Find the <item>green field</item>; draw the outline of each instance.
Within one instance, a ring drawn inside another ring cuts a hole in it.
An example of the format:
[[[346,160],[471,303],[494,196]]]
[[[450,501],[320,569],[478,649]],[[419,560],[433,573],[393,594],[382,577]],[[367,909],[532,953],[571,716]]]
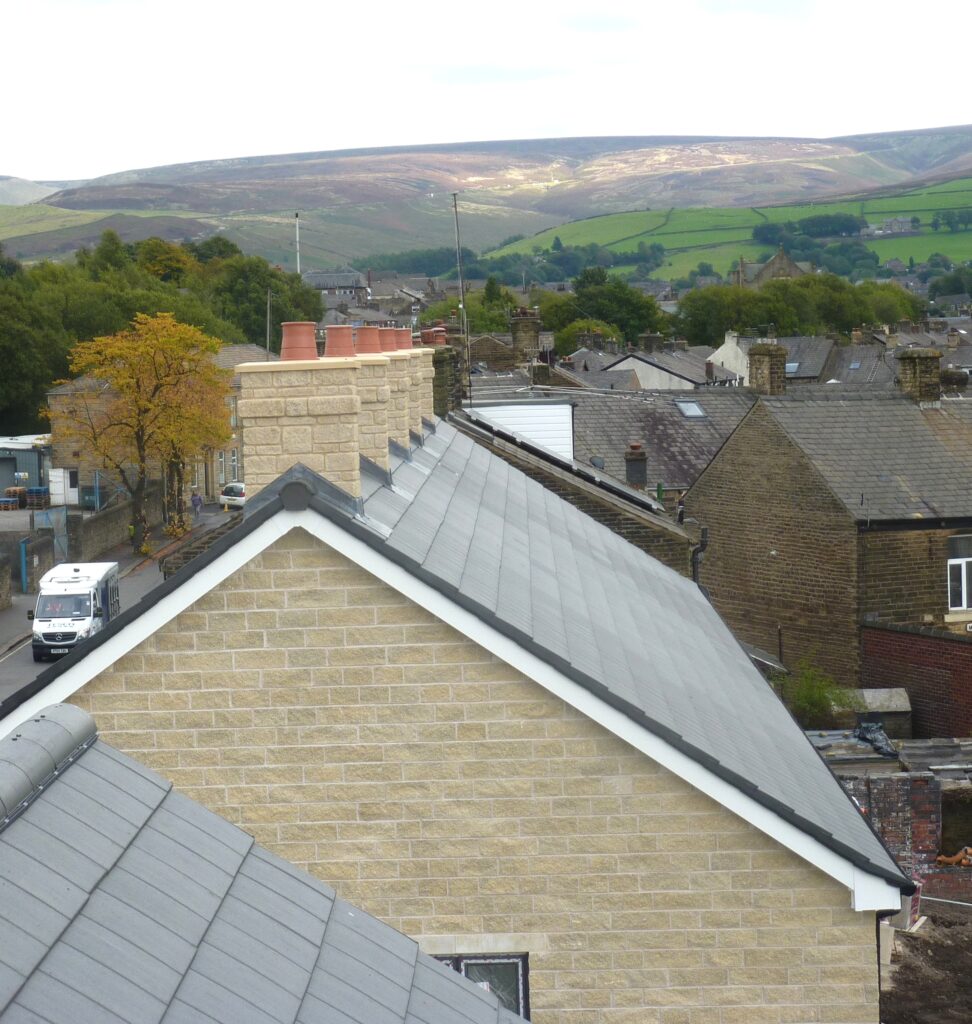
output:
[[[936,251],[956,260],[972,260],[972,231],[932,231],[928,225],[936,211],[972,208],[972,177],[888,196],[755,208],[693,208],[613,214],[572,222],[546,230],[489,254],[530,253],[534,248],[549,249],[557,236],[566,246],[595,243],[617,252],[635,251],[640,242],[662,244],[666,250],[666,262],[653,276],[661,278],[683,277],[701,261],[709,262],[724,275],[734,258],[755,259],[766,251],[766,246],[751,241],[751,230],[760,223],[795,221],[813,215],[843,213],[866,217],[872,225],[886,218],[919,216],[922,223],[919,235],[885,239],[863,239],[865,245],[877,252],[882,260],[893,258],[923,260]]]
[[[106,215],[98,212],[68,210],[39,204],[31,204],[19,206],[0,206],[0,240],[36,232],[53,231],[97,221]]]

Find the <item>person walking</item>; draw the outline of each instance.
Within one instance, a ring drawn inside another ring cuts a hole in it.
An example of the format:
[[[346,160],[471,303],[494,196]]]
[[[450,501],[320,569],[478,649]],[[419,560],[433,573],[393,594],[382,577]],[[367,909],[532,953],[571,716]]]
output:
[[[190,499],[193,511],[193,517],[198,520],[203,506],[203,500],[201,495],[196,491],[194,491]]]

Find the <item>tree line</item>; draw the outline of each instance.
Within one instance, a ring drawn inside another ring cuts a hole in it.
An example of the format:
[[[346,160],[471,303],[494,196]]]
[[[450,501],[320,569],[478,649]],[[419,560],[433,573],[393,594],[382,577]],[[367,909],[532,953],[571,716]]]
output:
[[[219,235],[199,243],[174,244],[155,237],[128,245],[113,231],[105,231],[96,246],[79,250],[73,263],[44,262],[27,268],[0,251],[0,364],[0,434],[21,434],[45,429],[39,412],[51,382],[68,376],[71,352],[78,342],[114,334],[130,326],[137,314],[171,313],[175,319],[225,343],[265,343],[268,289],[272,298],[271,348],[279,351],[280,322],[288,320],[320,320],[324,313],[318,291],[303,284],[299,276],[273,268],[264,258],[245,255],[235,244]]]

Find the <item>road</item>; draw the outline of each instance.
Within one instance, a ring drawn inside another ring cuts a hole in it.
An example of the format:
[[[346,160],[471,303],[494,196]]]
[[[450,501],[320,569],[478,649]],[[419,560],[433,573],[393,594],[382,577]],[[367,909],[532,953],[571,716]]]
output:
[[[28,638],[0,656],[0,700],[4,699],[32,681],[42,671],[49,666],[51,662],[34,663],[29,635],[31,625],[24,610],[24,634]],[[121,606],[123,610],[130,607],[163,582],[163,576],[156,561],[147,560],[120,580],[120,590]],[[29,596],[30,605],[23,601],[24,608],[33,606],[34,596]]]

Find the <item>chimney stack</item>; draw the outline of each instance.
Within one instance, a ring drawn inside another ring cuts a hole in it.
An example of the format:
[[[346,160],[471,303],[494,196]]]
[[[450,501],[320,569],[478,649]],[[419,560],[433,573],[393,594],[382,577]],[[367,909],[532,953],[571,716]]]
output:
[[[626,482],[631,489],[644,490],[647,485],[647,454],[640,441],[632,441],[624,454]]]
[[[714,368],[714,364],[712,360],[705,360],[705,378],[707,383],[713,383],[715,379]]]
[[[923,408],[937,408],[941,403],[941,351],[929,348],[911,348],[898,351],[898,378],[901,389]]]
[[[749,361],[748,386],[759,395],[776,396],[785,394],[786,388],[785,368],[786,364],[786,350],[780,345],[773,343],[759,343],[750,347],[748,357]]]
[[[321,359],[309,354],[314,338],[314,323],[284,323],[281,361],[240,364],[241,396],[238,404],[248,497],[252,497],[299,461],[355,497],[360,497],[359,443],[358,426],[360,403],[357,390],[358,362],[355,358],[334,357]]]

